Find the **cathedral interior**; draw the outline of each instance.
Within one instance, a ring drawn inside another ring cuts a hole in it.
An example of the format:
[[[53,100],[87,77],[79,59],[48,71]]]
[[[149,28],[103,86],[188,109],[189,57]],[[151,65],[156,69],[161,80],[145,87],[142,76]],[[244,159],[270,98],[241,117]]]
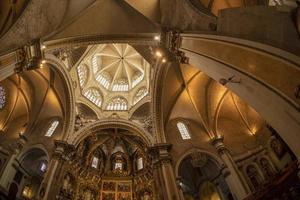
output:
[[[300,0],[0,0],[0,200],[300,200]]]

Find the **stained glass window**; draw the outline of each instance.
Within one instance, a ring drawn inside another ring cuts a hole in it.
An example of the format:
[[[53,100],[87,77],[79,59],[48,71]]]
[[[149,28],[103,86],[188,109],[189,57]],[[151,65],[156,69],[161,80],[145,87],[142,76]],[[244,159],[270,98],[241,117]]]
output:
[[[0,109],[3,109],[6,103],[6,92],[4,87],[2,86],[0,86]]]
[[[187,128],[185,124],[181,122],[178,122],[177,125],[177,127],[180,133],[183,140],[191,139],[191,137]]]
[[[59,124],[59,121],[56,120],[52,122],[45,135],[47,137],[51,137]]]

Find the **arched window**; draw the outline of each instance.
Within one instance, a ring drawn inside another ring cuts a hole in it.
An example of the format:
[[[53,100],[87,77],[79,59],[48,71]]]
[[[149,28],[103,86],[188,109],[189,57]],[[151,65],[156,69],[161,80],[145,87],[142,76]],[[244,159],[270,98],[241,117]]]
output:
[[[84,96],[92,102],[99,107],[101,107],[102,103],[102,96],[98,90],[93,88],[91,88],[84,92]]]
[[[132,88],[133,88],[139,83],[143,80],[144,76],[144,73],[136,73],[133,77],[132,84]]]
[[[143,168],[143,158],[141,157],[140,156],[137,160],[137,170],[142,170]]]
[[[127,110],[128,108],[127,102],[124,98],[120,97],[119,97],[112,99],[108,104],[106,109],[109,110]]]
[[[94,156],[92,160],[92,166],[91,164],[92,168],[93,168],[97,169],[98,167],[99,162],[99,158],[95,156]]]
[[[127,91],[129,90],[129,86],[127,82],[128,81],[122,80],[118,81],[113,85],[112,91]]]
[[[146,87],[142,87],[144,88],[139,89],[135,95],[133,101],[134,106],[136,103],[137,103],[142,99],[148,94],[148,91]]]
[[[100,65],[101,67],[101,56],[97,55],[94,55],[92,58],[91,63],[92,61],[92,65],[93,73],[97,73],[97,72],[99,68]]]
[[[86,84],[88,77],[88,68],[84,65],[80,65],[80,67],[79,65],[77,69],[79,80],[80,86],[82,87]]]
[[[6,103],[6,92],[4,87],[2,86],[0,86],[0,109],[3,109]]]
[[[96,76],[96,78],[97,82],[105,88],[108,89],[110,85],[110,81],[111,79],[108,73],[102,72],[103,73],[98,73]]]
[[[44,171],[45,173],[47,169],[47,165],[46,161],[42,161],[40,167],[40,171],[44,173]]]
[[[183,122],[178,122],[177,125],[177,127],[180,133],[183,140],[191,139],[191,137],[188,130],[186,126]]]
[[[59,121],[57,120],[56,120],[52,122],[45,135],[47,137],[51,137],[58,126],[59,125]]]

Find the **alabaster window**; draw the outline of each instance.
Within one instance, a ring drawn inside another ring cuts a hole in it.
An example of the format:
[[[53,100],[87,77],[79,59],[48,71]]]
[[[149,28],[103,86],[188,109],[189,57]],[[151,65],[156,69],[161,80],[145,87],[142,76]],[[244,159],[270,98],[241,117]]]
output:
[[[144,76],[143,72],[142,74],[135,75],[133,78],[132,84],[132,88],[133,88],[139,83],[143,80]]]
[[[118,81],[117,83],[113,85],[112,91],[127,91],[129,90],[129,86],[127,82],[123,80],[122,81]]]
[[[141,157],[137,159],[137,170],[142,170],[143,168],[143,158]]]
[[[0,109],[3,109],[6,103],[6,92],[4,87],[2,86],[0,86]]]
[[[114,169],[117,170],[123,170],[123,165],[122,161],[117,161],[115,164]]]
[[[46,173],[47,166],[48,165],[44,162],[42,162],[40,167],[40,171],[44,173],[45,171]]]
[[[94,55],[92,58],[92,65],[93,71],[95,74],[98,70],[99,62],[99,56],[98,55]]]
[[[99,158],[94,156],[92,160],[92,168],[96,168],[97,170],[99,162]]]
[[[83,87],[87,81],[88,70],[86,66],[84,65],[80,65],[80,67],[79,65],[77,69],[79,80],[80,86]]]
[[[99,73],[96,77],[96,81],[105,88],[108,89],[110,85],[110,79],[109,75],[108,75],[104,73],[100,74]]]
[[[177,127],[180,133],[183,140],[191,139],[191,137],[188,130],[186,126],[183,122],[178,122],[177,125]]]
[[[134,105],[140,101],[142,99],[148,94],[148,90],[144,87],[144,88],[139,89],[134,98],[133,103]]]
[[[107,106],[107,110],[127,110],[128,107],[127,102],[124,98],[118,97],[116,98],[115,98],[109,102]]]
[[[102,103],[102,97],[100,93],[97,89],[88,89],[85,93],[84,91],[84,96],[92,102],[99,107],[101,107]]]
[[[47,137],[51,137],[58,126],[59,125],[59,121],[56,120],[52,122],[45,135]]]

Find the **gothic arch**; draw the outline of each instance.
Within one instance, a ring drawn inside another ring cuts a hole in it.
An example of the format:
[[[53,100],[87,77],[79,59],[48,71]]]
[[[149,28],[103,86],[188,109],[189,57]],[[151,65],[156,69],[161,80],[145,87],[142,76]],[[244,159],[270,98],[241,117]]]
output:
[[[94,132],[95,132],[101,129],[110,128],[122,128],[131,131],[141,137],[148,146],[152,145],[154,143],[153,136],[147,131],[143,128],[142,128],[137,124],[128,120],[111,118],[112,119],[109,119],[99,120],[90,124],[71,135],[68,136],[67,141],[68,143],[76,146],[81,140]]]
[[[207,155],[211,158],[213,158],[210,160],[214,161],[217,166],[222,170],[225,166],[222,160],[215,154],[211,152],[207,151],[203,149],[195,148],[191,148],[193,149],[190,149],[180,156],[176,163],[175,168],[175,174],[177,178],[179,175],[179,167],[181,163],[186,157],[192,153],[198,152],[203,153]]]
[[[47,62],[47,63],[51,64],[51,68],[55,70],[61,77],[65,82],[64,88],[66,91],[67,100],[66,106],[67,104],[66,114],[63,127],[63,139],[66,139],[70,133],[74,130],[75,118],[75,97],[72,80],[67,70],[66,71],[66,67],[63,62],[54,56],[54,55],[45,53],[45,58]]]

